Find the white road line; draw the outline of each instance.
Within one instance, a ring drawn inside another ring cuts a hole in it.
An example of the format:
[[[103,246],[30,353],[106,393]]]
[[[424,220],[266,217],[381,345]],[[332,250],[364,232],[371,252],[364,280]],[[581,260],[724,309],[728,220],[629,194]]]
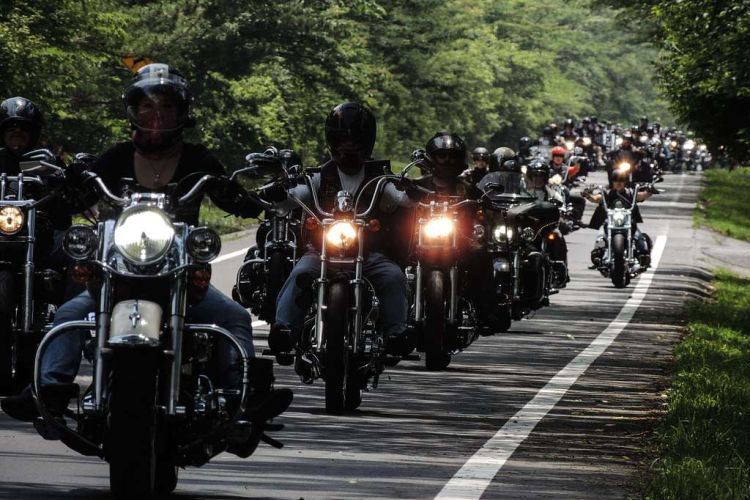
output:
[[[250,247],[219,256],[209,263],[214,264],[224,261],[229,260],[241,255],[245,255],[249,248]]]
[[[549,411],[554,407],[577,380],[598,357],[606,350],[629,323],[645,296],[652,281],[666,244],[667,234],[658,236],[652,251],[652,268],[642,275],[629,298],[617,316],[602,333],[597,336],[588,347],[556,374],[527,404],[505,423],[506,424],[471,457],[444,487],[435,498],[442,500],[474,500],[480,498],[495,476],[518,447],[528,436]]]

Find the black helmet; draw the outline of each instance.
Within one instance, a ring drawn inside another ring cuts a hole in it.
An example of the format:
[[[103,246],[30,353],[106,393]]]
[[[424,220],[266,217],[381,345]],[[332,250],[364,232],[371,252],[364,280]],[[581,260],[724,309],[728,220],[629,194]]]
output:
[[[156,151],[166,149],[178,142],[184,128],[192,126],[194,122],[190,115],[190,107],[192,99],[187,82],[177,70],[161,63],[152,63],[141,68],[134,77],[132,82],[125,90],[122,96],[131,128],[135,131],[134,142],[139,149],[146,151]],[[168,108],[174,107],[174,113]],[[150,101],[143,101],[146,97]]]
[[[524,136],[519,141],[519,152],[528,153],[532,145],[532,141],[530,137]]]
[[[631,130],[629,129],[625,129],[622,133],[622,139],[624,140],[628,140],[632,141],[634,136]]]
[[[28,146],[22,151],[15,152],[22,154],[35,147],[38,141],[45,123],[43,115],[40,109],[31,101],[21,96],[7,99],[0,103],[0,137],[3,141],[5,147],[3,135],[6,129],[14,125],[24,129],[29,133],[30,139]]]
[[[553,130],[551,126],[547,125],[548,126],[544,126],[542,130],[542,135],[545,137],[552,137],[553,135]]]
[[[540,188],[547,184],[551,172],[549,164],[545,161],[539,158],[538,158],[531,161],[527,168],[526,174],[529,179],[531,185],[536,188]]]
[[[425,145],[425,150],[431,159],[435,169],[433,175],[442,178],[451,178],[459,175],[466,167],[466,157],[467,149],[465,143],[458,135],[448,132],[443,131],[435,134]]]
[[[353,171],[359,169],[364,161],[366,161],[371,157],[375,142],[377,126],[373,113],[366,107],[358,103],[346,102],[335,106],[328,115],[325,122],[325,139],[332,158],[343,170]]]
[[[591,122],[591,118],[589,117],[585,117],[582,119],[582,123],[585,124],[590,124]]]
[[[507,147],[498,147],[492,154],[490,160],[490,171],[499,171],[504,170],[504,165],[507,161],[516,159],[516,153],[511,149]]]
[[[641,116],[640,120],[642,124],[648,123],[648,117],[646,115],[642,115],[644,116]]]
[[[572,118],[568,118],[564,120],[563,124],[563,128],[573,128],[574,126],[574,121]]]
[[[489,161],[490,155],[489,151],[484,147],[475,147],[472,153],[472,159],[476,161],[482,160],[485,161]]]

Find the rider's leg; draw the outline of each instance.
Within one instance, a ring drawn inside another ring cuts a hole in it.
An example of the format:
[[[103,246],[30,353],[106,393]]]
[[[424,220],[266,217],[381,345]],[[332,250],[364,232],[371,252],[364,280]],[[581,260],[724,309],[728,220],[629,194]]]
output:
[[[366,278],[372,283],[380,303],[381,315],[380,326],[390,345],[389,350],[395,354],[407,354],[413,350],[414,346],[412,340],[406,335],[408,310],[407,287],[404,273],[397,264],[379,253],[372,252],[366,260],[363,271]]]
[[[316,253],[308,253],[301,257],[290,273],[279,294],[277,301],[276,319],[269,334],[269,348],[275,352],[283,352],[291,350],[294,342],[303,328],[306,311],[314,299],[312,285],[314,280],[320,273],[320,255]]]

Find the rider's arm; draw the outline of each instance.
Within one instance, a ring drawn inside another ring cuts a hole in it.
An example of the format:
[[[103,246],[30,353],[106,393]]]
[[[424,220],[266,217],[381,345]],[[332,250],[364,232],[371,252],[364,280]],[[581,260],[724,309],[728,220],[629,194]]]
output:
[[[637,201],[640,202],[644,201],[652,196],[652,193],[648,191],[641,191],[637,193]]]
[[[405,192],[397,189],[394,184],[389,182],[385,187],[379,204],[380,210],[386,213],[390,213],[394,211],[399,207],[412,207],[416,205],[416,202],[411,199]]]
[[[594,203],[600,203],[603,195],[600,193],[595,194],[584,192],[583,191],[582,196],[588,200]]]

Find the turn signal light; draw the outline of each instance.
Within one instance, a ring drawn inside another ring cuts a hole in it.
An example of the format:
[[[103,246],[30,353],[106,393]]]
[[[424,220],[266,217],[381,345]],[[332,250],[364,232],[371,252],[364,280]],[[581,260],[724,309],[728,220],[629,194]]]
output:
[[[556,234],[554,232],[550,232],[547,238],[552,241],[556,239]]]
[[[319,228],[319,224],[317,220],[313,217],[307,217],[304,224],[305,225],[305,229],[309,231],[313,231]]]
[[[379,232],[381,229],[381,224],[379,220],[377,219],[372,219],[368,221],[368,230],[371,232]]]
[[[70,275],[72,281],[78,284],[85,284],[91,279],[93,275],[91,267],[85,263],[77,263],[71,268]]]

